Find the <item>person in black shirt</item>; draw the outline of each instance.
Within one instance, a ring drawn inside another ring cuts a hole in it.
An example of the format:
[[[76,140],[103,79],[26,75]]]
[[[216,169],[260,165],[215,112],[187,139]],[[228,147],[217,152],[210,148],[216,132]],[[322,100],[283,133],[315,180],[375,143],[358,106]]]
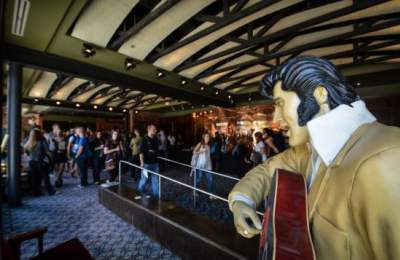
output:
[[[159,167],[157,158],[158,156],[158,149],[159,145],[158,140],[156,134],[157,130],[155,125],[149,125],[147,128],[147,135],[143,138],[141,147],[140,148],[140,166],[148,170],[159,173]],[[159,185],[158,176],[150,173],[149,171],[142,170],[140,179],[138,187],[139,192],[144,192],[147,181],[151,176],[152,190],[153,194],[155,198],[160,198],[159,189]]]

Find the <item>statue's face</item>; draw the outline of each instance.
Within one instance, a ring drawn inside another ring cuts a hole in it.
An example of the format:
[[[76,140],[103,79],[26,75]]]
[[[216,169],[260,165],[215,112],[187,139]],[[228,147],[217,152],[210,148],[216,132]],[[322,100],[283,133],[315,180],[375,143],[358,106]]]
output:
[[[289,139],[289,145],[293,147],[298,146],[305,144],[309,141],[309,137],[308,130],[306,126],[300,126],[298,122],[298,116],[297,109],[300,103],[300,99],[295,92],[282,90],[282,82],[278,81],[275,85],[273,89],[273,95],[275,106],[274,118],[274,122],[279,123],[282,129],[287,130],[287,135]]]

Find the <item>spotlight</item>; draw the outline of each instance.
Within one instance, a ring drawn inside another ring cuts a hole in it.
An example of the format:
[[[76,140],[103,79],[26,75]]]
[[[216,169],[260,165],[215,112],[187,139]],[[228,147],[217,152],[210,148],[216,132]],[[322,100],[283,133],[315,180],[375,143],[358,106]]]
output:
[[[38,102],[39,100],[36,98],[35,97],[34,102]]]
[[[187,80],[186,79],[182,79],[181,81],[181,85],[186,85],[187,84]]]
[[[216,90],[215,95],[219,95],[219,91],[217,91]]]
[[[203,87],[202,85],[200,89],[202,90],[200,91],[202,91],[206,90],[205,89],[204,85]]]
[[[59,105],[62,103],[60,101],[56,101],[56,104]]]
[[[127,112],[127,109],[123,109],[123,112]]]
[[[99,107],[96,105],[94,105],[93,108],[96,109]]]
[[[130,70],[135,68],[137,64],[136,63],[133,59],[129,58],[128,57],[125,61],[125,68],[126,70]]]
[[[82,51],[82,55],[87,58],[95,55],[96,53],[96,52],[93,46],[92,46],[88,44],[84,43],[83,46]]]
[[[233,97],[230,95],[228,95],[228,99],[231,99]]]
[[[77,102],[76,107],[80,107],[80,104],[78,103]]]
[[[159,70],[157,74],[157,78],[162,78],[164,76],[164,72],[160,70]]]
[[[108,109],[109,111],[113,111],[113,107],[109,107]]]
[[[140,112],[137,110],[136,109],[135,114],[138,114]]]
[[[356,85],[359,86],[362,84],[359,82],[357,82]]]

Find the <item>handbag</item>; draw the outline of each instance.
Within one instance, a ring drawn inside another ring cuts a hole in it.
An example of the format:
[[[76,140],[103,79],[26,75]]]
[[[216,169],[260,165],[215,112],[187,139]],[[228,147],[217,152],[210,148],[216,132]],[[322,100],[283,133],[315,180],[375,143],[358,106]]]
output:
[[[108,171],[114,170],[116,167],[115,160],[112,158],[106,161],[105,162],[105,169]]]

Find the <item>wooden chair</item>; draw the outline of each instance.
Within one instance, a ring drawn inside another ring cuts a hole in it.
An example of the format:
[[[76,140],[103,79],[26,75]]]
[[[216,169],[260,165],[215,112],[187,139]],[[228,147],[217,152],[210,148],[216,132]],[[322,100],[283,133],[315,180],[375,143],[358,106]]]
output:
[[[45,251],[43,251],[43,235],[47,232],[47,228],[39,228],[34,230],[14,235],[3,241],[3,259],[14,260],[20,260],[21,249],[21,244],[25,241],[33,239],[38,239],[38,255],[30,259],[33,260],[51,260],[55,259],[60,260],[68,260],[72,259],[77,260],[91,260],[93,259],[88,251],[80,241],[79,239],[75,238],[67,241],[55,247]]]

